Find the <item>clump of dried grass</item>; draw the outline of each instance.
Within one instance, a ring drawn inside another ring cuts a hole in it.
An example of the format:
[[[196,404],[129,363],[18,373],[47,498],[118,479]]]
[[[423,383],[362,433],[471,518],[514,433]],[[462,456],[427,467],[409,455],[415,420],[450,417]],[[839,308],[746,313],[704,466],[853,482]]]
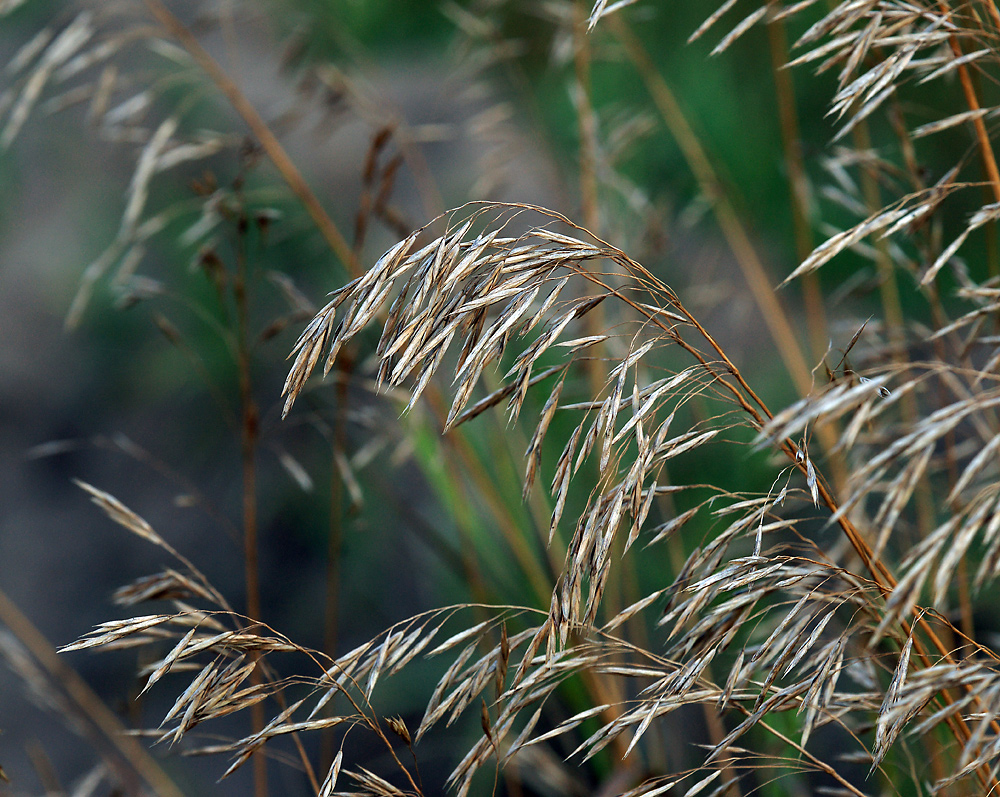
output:
[[[836,184],[827,195],[864,218],[815,247],[783,282],[804,278],[851,249],[873,260],[881,278],[882,322],[857,323],[840,356],[830,355],[814,369],[815,389],[781,412],[772,412],[732,360],[672,289],[624,252],[560,214],[524,204],[471,203],[406,236],[367,270],[338,289],[300,335],[284,390],[286,415],[321,361],[326,374],[372,322],[382,326],[373,368],[378,388],[405,391],[410,409],[448,374],[452,397],[441,419],[447,431],[503,403],[512,424],[531,413],[523,486],[527,498],[553,449],[547,543],[561,559],[547,608],[466,605],[436,610],[400,623],[344,656],[308,650],[251,617],[240,617],[187,559],[118,593],[124,605],[155,598],[172,602],[172,611],[107,623],[67,649],[150,645],[163,652],[146,669],[146,690],[172,671],[193,673],[156,735],[175,742],[203,722],[266,703],[272,717],[244,739],[202,750],[232,755],[231,773],[276,738],[329,729],[367,729],[390,756],[399,782],[344,762],[342,745],[328,770],[316,773],[300,745],[301,760],[318,795],[334,794],[343,769],[358,794],[423,794],[416,744],[436,725],[478,711],[482,730],[447,781],[463,795],[484,766],[500,770],[555,744],[584,761],[613,746],[616,758],[656,760],[656,725],[689,706],[707,706],[728,718],[694,769],[624,772],[620,794],[734,793],[761,763],[817,773],[837,793],[989,793],[998,786],[1000,690],[995,653],[972,625],[973,602],[1000,574],[1000,494],[997,487],[996,272],[957,260],[960,247],[999,218],[1000,186],[981,82],[997,69],[1000,14],[991,0],[952,8],[945,2],[854,1],[831,4],[798,40],[796,63],[839,72],[830,112],[842,121],[827,167]],[[756,446],[777,454],[771,490],[754,496],[676,478],[668,466],[701,447],[730,458]],[[421,656],[450,661],[413,732],[402,719],[380,717],[372,702],[376,686]],[[699,520],[711,533],[689,541],[678,571],[625,606],[606,600],[615,572],[650,546],[670,545]],[[970,128],[969,149],[930,181],[920,166],[919,139],[961,126]],[[964,104],[928,120],[909,120],[903,99],[928,82],[956,79]],[[821,5],[806,1],[757,6],[721,36],[714,52],[723,52],[756,24],[778,26]],[[106,492],[85,487],[111,519],[176,556],[162,536]],[[585,684],[589,704],[553,721],[545,706],[573,678]],[[151,175],[177,128],[168,118],[147,143],[136,174]],[[35,92],[61,61],[29,77],[5,129],[12,139]],[[144,179],[137,178],[115,258],[136,238]],[[903,313],[898,284],[905,281],[925,300],[929,322],[909,321]],[[883,113],[893,124],[892,148],[872,146],[867,125]],[[970,191],[979,205],[955,230],[945,211]],[[842,757],[812,743],[824,726],[851,745]],[[708,36],[739,2],[728,0],[691,37]],[[623,5],[598,2],[586,25],[596,30]],[[662,632],[650,642],[631,633],[642,616]],[[590,396],[573,380],[582,363],[592,363]],[[948,274],[958,286],[955,305],[939,288]],[[871,770],[867,783],[848,766],[858,760]],[[476,390],[494,370],[500,375],[481,398]]]

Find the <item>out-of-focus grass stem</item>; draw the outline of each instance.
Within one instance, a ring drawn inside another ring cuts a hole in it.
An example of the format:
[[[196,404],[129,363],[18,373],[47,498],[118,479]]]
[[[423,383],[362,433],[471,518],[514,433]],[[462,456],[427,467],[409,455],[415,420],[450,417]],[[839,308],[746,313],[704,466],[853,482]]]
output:
[[[757,253],[703,146],[687,120],[673,92],[657,69],[645,48],[620,14],[607,16],[607,22],[623,46],[628,59],[632,62],[669,131],[673,136],[707,200],[747,282],[748,286],[791,379],[800,395],[809,395],[812,379],[795,332],[773,288],[773,283]]]
[[[146,6],[159,23],[178,41],[210,78],[244,120],[292,191],[299,197],[313,221],[333,251],[341,260],[352,276],[358,276],[361,270],[352,250],[343,235],[322,206],[278,140],[256,110],[235,83],[201,45],[191,31],[158,0],[146,0]]]
[[[117,768],[125,784],[134,780],[133,773],[147,783],[154,793],[163,797],[182,797],[183,793],[159,764],[134,737],[130,735],[117,717],[78,674],[74,669],[67,665],[44,636],[6,593],[0,590],[0,623],[8,629],[27,650],[55,689],[62,691],[102,739],[99,748],[112,750],[108,760]]]
[[[579,141],[579,183],[581,202],[581,213],[585,226],[596,235],[601,236],[601,223],[597,174],[598,144],[597,118],[592,97],[591,65],[592,57],[591,39],[587,32],[587,9],[583,0],[574,0],[572,28],[574,61],[574,81],[571,85],[573,95]],[[596,357],[587,361],[586,368],[592,394],[597,395],[602,389],[607,376],[602,359]],[[585,317],[587,335],[599,335],[604,331],[605,325],[603,308],[599,307]]]
[[[814,242],[809,217],[809,185],[803,155],[792,73],[787,67],[788,44],[784,20],[769,20],[767,28],[773,75],[775,84],[785,165],[788,177],[796,252],[799,262],[803,262],[813,250]],[[802,283],[806,320],[814,362],[819,363],[826,354],[830,332],[828,327],[821,286],[816,271],[803,276]],[[829,468],[832,480],[838,492],[844,491],[847,481],[846,466],[842,457],[836,453],[836,424],[821,424],[816,431],[824,450],[829,455]]]
[[[986,174],[994,196],[995,201],[1000,201],[1000,174],[984,118],[979,114],[973,121],[977,141]],[[965,64],[960,62],[957,71],[969,111],[978,111],[981,107],[969,70]],[[963,55],[962,44],[956,36],[952,34],[949,38],[949,46],[957,59],[961,59]],[[950,16],[952,12],[947,0],[939,0],[938,7],[945,16]],[[995,23],[997,22],[997,10],[991,1],[987,7],[991,12]]]
[[[259,437],[259,413],[253,393],[249,331],[249,285],[247,241],[247,220],[242,209],[237,224],[236,270],[233,291],[237,322],[237,362],[240,400],[241,436],[241,455],[243,482],[242,506],[246,603],[246,615],[254,621],[262,619],[259,576],[259,552],[257,519],[256,456]],[[253,756],[254,788],[255,797],[267,797],[266,759],[262,752]],[[264,703],[258,702],[252,706],[251,712],[253,732],[258,732],[263,729],[265,722]],[[252,674],[252,684],[257,685],[263,683],[263,675],[257,667]]]
[[[810,193],[802,148],[801,135],[793,82],[793,73],[787,67],[788,42],[784,20],[769,20],[767,27],[774,83],[776,91],[785,167],[789,184],[796,255],[802,263],[814,249],[813,235],[809,219]],[[813,358],[818,361],[825,355],[829,335],[824,304],[818,276],[814,271],[802,277],[803,294]]]

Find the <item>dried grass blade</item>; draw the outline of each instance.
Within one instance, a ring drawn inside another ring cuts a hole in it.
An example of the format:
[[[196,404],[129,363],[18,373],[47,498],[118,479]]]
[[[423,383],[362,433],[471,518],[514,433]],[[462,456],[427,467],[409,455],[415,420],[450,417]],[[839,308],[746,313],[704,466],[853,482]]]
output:
[[[7,149],[19,133],[56,68],[67,60],[83,46],[95,34],[92,26],[93,12],[83,11],[49,44],[34,71],[28,79],[11,112],[6,125],[0,135],[0,149]]]
[[[704,21],[687,39],[687,43],[691,44],[707,32],[724,15],[740,0],[724,0],[726,1]]]
[[[710,54],[714,56],[720,54],[730,47],[736,40],[746,33],[749,29],[763,18],[769,11],[769,6],[766,5],[759,8],[745,17],[742,21],[714,47]]]
[[[146,521],[113,496],[81,480],[74,480],[74,483],[88,493],[95,504],[102,509],[110,519],[140,537],[162,548],[167,548],[166,543]]]
[[[953,127],[982,118],[991,113],[995,109],[985,108],[967,111],[949,116],[939,120],[926,124],[914,129],[910,134],[914,139],[919,138],[952,128]]]

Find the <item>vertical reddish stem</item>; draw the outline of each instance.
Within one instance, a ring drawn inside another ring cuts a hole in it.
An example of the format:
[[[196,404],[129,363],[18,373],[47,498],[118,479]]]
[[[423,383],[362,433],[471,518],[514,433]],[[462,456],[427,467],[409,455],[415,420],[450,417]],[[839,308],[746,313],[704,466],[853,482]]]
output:
[[[250,353],[248,329],[247,268],[246,239],[248,221],[242,216],[238,222],[237,271],[233,289],[237,313],[237,353],[241,415],[241,451],[243,482],[243,527],[246,594],[246,613],[252,622],[261,619],[257,526],[256,480],[256,450],[259,434],[257,405],[253,397],[250,367]],[[266,759],[261,751],[253,756],[254,797],[267,797]],[[251,708],[252,731],[257,732],[263,729],[265,723],[264,704],[258,701]],[[252,672],[251,680],[254,685],[264,683],[259,667]]]

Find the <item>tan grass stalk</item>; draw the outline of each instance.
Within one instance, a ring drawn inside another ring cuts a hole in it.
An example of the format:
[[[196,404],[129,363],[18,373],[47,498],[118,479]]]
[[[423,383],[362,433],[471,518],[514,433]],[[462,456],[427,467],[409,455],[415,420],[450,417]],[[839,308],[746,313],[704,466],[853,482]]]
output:
[[[802,149],[802,143],[793,82],[793,72],[787,68],[788,43],[784,19],[770,19],[766,25],[771,54],[772,70],[776,90],[785,166],[788,172],[791,206],[796,252],[800,262],[809,256],[815,246],[809,218],[810,192]],[[829,337],[824,303],[817,275],[807,275],[803,279],[803,293],[805,304],[807,326],[810,336],[813,360],[818,362],[825,356]]]
[[[988,132],[982,116],[975,116],[972,121],[988,181],[992,189],[995,201],[1000,202],[1000,174]],[[977,112],[981,107],[968,68],[964,63],[959,63],[958,73],[963,92],[970,111]],[[949,45],[957,60],[964,56],[961,43],[953,34],[948,40]],[[948,16],[952,13],[947,0],[938,0],[938,7],[944,15]],[[997,10],[991,0],[987,6],[996,23]]]
[[[806,259],[815,247],[809,219],[810,193],[802,149],[792,73],[788,66],[788,46],[784,19],[770,18],[766,24],[771,55],[772,69],[776,89],[785,165],[787,169],[797,256],[800,262]],[[818,275],[811,273],[804,276],[802,280],[806,319],[814,361],[821,362],[826,356],[829,337],[825,309]],[[836,451],[836,429],[823,425],[818,430],[819,438],[827,454],[834,485],[839,493],[845,488],[847,479],[845,464]]]
[[[584,0],[573,0],[573,16],[572,27],[574,70],[573,94],[579,140],[581,215],[587,228],[600,235],[603,227],[600,216],[597,174],[598,145],[597,134],[597,120],[591,98],[591,53],[590,38],[587,34],[587,17]],[[592,393],[596,395],[602,388],[606,376],[600,358],[592,358],[586,363]],[[605,328],[603,311],[597,307],[594,313],[587,316],[588,335],[601,335]]]
[[[256,110],[232,80],[197,40],[187,27],[159,0],[145,0],[146,6],[157,21],[183,46],[220,90],[244,120],[292,191],[299,197],[310,216],[331,248],[352,275],[357,275],[360,269],[355,256],[343,235],[324,209],[278,140]]]
[[[346,433],[347,426],[348,379],[353,370],[353,361],[346,357],[338,369],[335,415],[333,421],[330,464],[330,499],[327,547],[324,619],[324,650],[331,658],[335,657],[338,643],[341,579],[341,556],[345,517],[343,477],[337,465],[338,458],[343,457],[347,447]],[[321,763],[322,769],[329,770],[336,756],[334,728],[325,730],[322,737]]]
[[[249,303],[248,253],[246,249],[246,221],[242,220],[238,223],[237,238],[236,271],[233,291],[237,316],[236,342],[239,383],[242,475],[243,489],[242,497],[244,558],[247,616],[258,620],[262,618],[259,576],[259,548],[257,522],[257,495],[256,472],[257,447],[259,438],[259,412],[253,393],[251,370],[251,356],[248,325]],[[263,754],[253,755],[254,789],[255,797],[266,797],[268,792],[267,779],[267,759]],[[264,704],[258,701],[251,707],[252,725],[254,733],[262,731],[265,724]],[[254,667],[250,684],[258,686],[264,682],[261,667]],[[260,657],[254,652],[252,661],[257,664]]]
[[[53,688],[64,691],[81,713],[94,727],[104,740],[118,755],[108,763],[133,771],[157,794],[166,797],[182,797],[183,793],[159,764],[129,732],[79,675],[60,658],[52,646],[10,598],[0,589],[0,620],[25,646],[53,684]],[[131,778],[126,773],[123,779],[127,783]]]
[[[661,116],[680,147],[715,215],[720,227],[740,267],[771,336],[800,395],[808,395],[812,386],[812,380],[795,333],[773,289],[773,285],[719,179],[704,148],[687,121],[672,91],[657,70],[645,49],[620,14],[608,16],[609,24],[635,66]]]

